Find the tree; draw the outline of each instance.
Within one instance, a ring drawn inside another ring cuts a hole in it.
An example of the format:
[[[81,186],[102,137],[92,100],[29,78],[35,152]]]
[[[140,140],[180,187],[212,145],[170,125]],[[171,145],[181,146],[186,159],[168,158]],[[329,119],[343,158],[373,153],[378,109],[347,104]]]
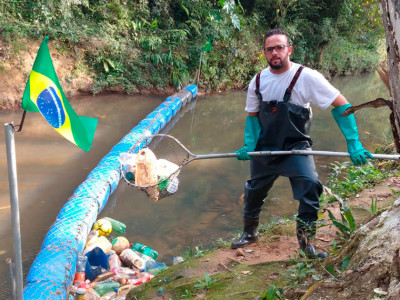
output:
[[[359,229],[354,234],[339,254],[331,257],[323,263],[327,266],[339,268],[346,259],[347,270],[334,282],[328,281],[320,282],[316,285],[312,286],[302,299],[355,299],[370,299],[378,297],[391,300],[400,299],[400,229],[399,225],[400,219],[400,198],[398,198],[389,210],[377,214]],[[386,38],[390,92],[391,92],[395,125],[398,133],[400,121],[400,52],[399,48],[400,36],[400,5],[398,0],[378,0],[381,6],[383,22]]]
[[[400,6],[398,1],[394,0],[379,0],[382,12],[383,23],[385,31],[387,49],[388,67],[390,90],[393,102],[393,107],[396,131],[400,132],[400,57],[400,51],[399,47],[400,39]],[[400,149],[396,147],[397,152],[400,153]]]

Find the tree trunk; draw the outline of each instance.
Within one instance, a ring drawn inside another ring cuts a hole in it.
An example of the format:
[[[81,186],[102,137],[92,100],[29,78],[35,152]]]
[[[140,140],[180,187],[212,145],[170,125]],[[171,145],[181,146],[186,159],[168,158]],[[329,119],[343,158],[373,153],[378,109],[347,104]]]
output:
[[[379,0],[380,6],[382,11],[382,15],[386,38],[388,65],[389,79],[392,98],[394,105],[394,109],[395,125],[398,133],[400,130],[400,80],[399,82],[400,75],[400,51],[399,47],[400,39],[400,2],[397,0]],[[400,149],[397,147],[396,151],[400,154]]]
[[[336,281],[325,280],[317,283],[308,290],[301,299],[306,300],[323,299],[327,300],[340,299],[381,299],[394,300],[400,299],[400,198],[398,198],[390,209],[381,213],[357,230],[345,247],[341,250],[339,254],[328,259],[324,262],[325,266],[334,266],[339,277]],[[378,0],[381,7],[386,37],[390,89],[393,102],[393,109],[396,132],[400,132],[400,26],[400,0]],[[342,262],[347,259],[351,259],[345,272],[341,270]],[[396,143],[397,152],[400,153],[400,149]]]
[[[400,258],[399,254],[400,250],[400,199],[398,198],[390,209],[381,213],[357,230],[348,243],[337,256],[333,256],[325,261],[324,265],[334,266],[339,277],[336,281],[329,280],[321,281],[311,287],[307,293],[300,299],[315,300],[323,299],[325,300],[348,299],[356,300],[375,299],[379,299],[396,300],[400,299]],[[351,258],[349,264],[345,271],[341,271],[342,262],[347,258]]]

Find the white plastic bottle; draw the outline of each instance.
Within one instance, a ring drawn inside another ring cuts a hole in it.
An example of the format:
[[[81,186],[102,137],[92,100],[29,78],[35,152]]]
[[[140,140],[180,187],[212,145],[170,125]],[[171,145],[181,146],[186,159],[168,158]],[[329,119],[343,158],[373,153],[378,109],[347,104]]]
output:
[[[172,260],[174,265],[180,263],[184,261],[184,258],[180,256],[175,256],[177,257],[172,257]]]

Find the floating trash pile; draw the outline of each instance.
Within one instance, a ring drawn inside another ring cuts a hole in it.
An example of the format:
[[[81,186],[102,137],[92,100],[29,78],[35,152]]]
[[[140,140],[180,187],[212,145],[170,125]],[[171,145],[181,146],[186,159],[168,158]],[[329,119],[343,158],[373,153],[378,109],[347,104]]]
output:
[[[124,233],[126,228],[125,224],[111,218],[106,217],[96,221],[91,232],[89,233],[83,253],[78,256],[76,271],[73,282],[69,289],[70,299],[125,299],[130,290],[150,280],[156,275],[168,267],[165,263],[156,261],[158,257],[158,252],[147,246],[137,242],[131,244],[125,236],[118,236],[111,241],[109,237],[112,232]],[[173,259],[174,263],[178,260]],[[179,262],[184,259],[180,258]]]

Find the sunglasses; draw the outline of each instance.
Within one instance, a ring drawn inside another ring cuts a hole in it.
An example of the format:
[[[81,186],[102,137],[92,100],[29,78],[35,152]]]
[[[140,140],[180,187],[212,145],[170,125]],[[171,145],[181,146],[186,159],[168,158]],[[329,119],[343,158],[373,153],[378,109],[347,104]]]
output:
[[[272,47],[269,47],[263,48],[263,51],[267,53],[272,53],[275,49],[276,51],[277,52],[281,52],[286,48],[284,47],[289,47],[289,46],[282,44]]]

